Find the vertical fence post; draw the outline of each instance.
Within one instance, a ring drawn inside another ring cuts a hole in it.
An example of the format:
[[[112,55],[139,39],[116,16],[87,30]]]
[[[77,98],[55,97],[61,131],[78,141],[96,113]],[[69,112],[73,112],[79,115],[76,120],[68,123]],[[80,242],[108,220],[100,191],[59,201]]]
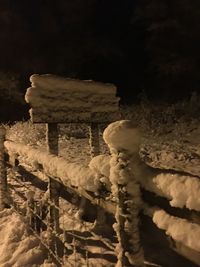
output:
[[[49,221],[51,228],[57,232],[59,231],[59,196],[58,192],[59,188],[58,184],[50,177],[49,178],[48,186],[49,196],[50,203],[49,212]]]
[[[26,214],[28,221],[29,224],[34,230],[35,226],[35,221],[34,206],[34,198],[35,192],[33,191],[28,191],[26,194],[27,201],[27,205]]]
[[[94,122],[90,123],[89,128],[89,138],[90,150],[91,156],[92,158],[100,154],[100,150],[99,137],[99,130],[98,123],[92,123]]]
[[[140,218],[139,214],[143,206],[141,195],[139,182],[135,178],[132,166],[135,160],[139,160],[139,150],[141,139],[141,133],[138,127],[128,120],[122,120],[110,124],[104,131],[103,136],[110,149],[111,154],[110,167],[110,173],[111,191],[116,203],[116,209],[115,216],[116,222],[113,226],[118,239],[118,243],[116,247],[116,252],[118,261],[116,266],[123,267],[128,267],[132,266],[137,267],[144,267],[144,254],[140,239],[139,224]]]
[[[58,133],[58,127],[57,123],[47,123],[46,128],[46,134],[47,148],[49,153],[53,154],[58,155],[58,140],[59,142]]]
[[[4,144],[6,132],[5,128],[2,126],[0,126],[0,208],[1,210],[5,208],[6,207],[8,203],[7,202],[7,174],[5,161],[4,156]]]
[[[49,214],[50,218],[49,217],[50,223],[49,221],[51,228],[52,228],[56,231],[60,230],[59,229],[59,192],[58,194],[59,187],[57,182],[55,181],[50,177],[49,178],[48,188],[49,192],[50,206]],[[55,123],[48,123],[47,126],[46,136],[47,140],[47,148],[49,153],[56,155],[58,155],[58,139],[59,141],[58,134],[58,125]]]
[[[119,244],[117,246],[116,250],[118,257],[118,263],[120,267],[125,267],[130,266],[139,267],[144,266],[144,259],[143,250],[141,246],[140,240],[139,225],[139,214],[141,207],[142,202],[141,199],[140,187],[138,183],[134,178],[130,170],[130,160],[131,156],[125,153],[127,151],[117,151],[117,153],[112,154],[111,165],[111,175],[110,177],[112,185],[112,192],[115,198],[117,203],[116,214],[115,213],[116,222],[113,227],[117,234]]]

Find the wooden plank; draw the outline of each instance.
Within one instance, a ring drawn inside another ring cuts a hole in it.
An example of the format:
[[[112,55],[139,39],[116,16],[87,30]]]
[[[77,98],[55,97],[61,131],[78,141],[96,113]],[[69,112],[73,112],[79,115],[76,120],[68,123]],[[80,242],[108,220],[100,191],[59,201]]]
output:
[[[37,110],[33,109],[32,108],[29,112],[31,117],[31,121],[34,123],[93,123],[91,122],[98,123],[109,123],[120,119],[121,117],[120,113],[118,111],[114,112],[105,112],[97,113],[81,112],[58,112],[58,113],[51,110],[47,113],[43,113]]]

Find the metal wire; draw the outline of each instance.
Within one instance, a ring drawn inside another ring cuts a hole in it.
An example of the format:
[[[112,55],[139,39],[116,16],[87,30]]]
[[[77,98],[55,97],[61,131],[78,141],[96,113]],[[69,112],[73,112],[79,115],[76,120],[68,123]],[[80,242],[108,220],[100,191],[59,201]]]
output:
[[[85,263],[87,267],[89,267],[89,255],[88,240],[91,240],[91,235],[90,237],[80,236],[76,234],[75,228],[75,224],[80,222],[79,218],[73,217],[73,228],[71,232],[70,231],[66,232],[65,227],[65,220],[66,216],[70,216],[69,211],[60,207],[54,203],[48,198],[48,200],[42,206],[41,201],[34,199],[33,203],[33,207],[27,207],[31,214],[33,221],[33,225],[29,224],[29,227],[33,233],[40,241],[42,245],[46,248],[48,252],[50,257],[60,266],[65,262],[67,258],[67,254],[74,253],[74,267],[76,267],[78,262],[77,251],[77,240],[83,240],[85,257]],[[59,214],[63,216],[63,223],[61,231],[57,232],[48,221],[48,215],[43,219],[42,211],[43,207],[47,208],[52,207],[59,210]],[[82,221],[85,231],[89,231],[92,235],[92,239],[101,241],[105,245],[111,250],[113,251],[115,246],[108,240],[92,232],[91,228],[86,223]],[[44,239],[41,234],[42,230],[40,226],[38,226],[38,219],[40,224],[41,224],[47,228],[51,235],[54,240],[52,248],[49,241]],[[21,181],[21,179],[17,177],[13,173],[11,180],[17,182],[21,187],[26,189],[26,191],[32,191],[34,186]],[[17,203],[13,199],[12,205],[17,212],[21,215],[26,216],[26,213],[22,207],[21,208],[22,203]],[[27,201],[28,200],[24,192],[21,192],[16,189],[15,186],[9,183],[8,185],[14,194],[18,194],[19,199],[23,194],[23,200]],[[60,242],[61,247],[59,249],[63,250],[63,254],[59,255],[58,250],[58,245],[56,242],[56,240]],[[72,242],[68,244],[66,235],[72,236]],[[74,205],[70,203],[72,206]]]

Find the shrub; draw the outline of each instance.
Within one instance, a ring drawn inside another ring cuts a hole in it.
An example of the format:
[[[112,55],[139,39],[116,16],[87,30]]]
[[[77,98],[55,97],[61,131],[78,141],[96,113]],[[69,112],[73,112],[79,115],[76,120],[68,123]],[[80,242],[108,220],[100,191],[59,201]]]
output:
[[[45,124],[34,124],[30,121],[25,121],[27,122],[17,122],[14,124],[10,126],[6,125],[7,133],[5,138],[13,141],[22,143],[28,145],[41,145],[45,144],[46,129]]]

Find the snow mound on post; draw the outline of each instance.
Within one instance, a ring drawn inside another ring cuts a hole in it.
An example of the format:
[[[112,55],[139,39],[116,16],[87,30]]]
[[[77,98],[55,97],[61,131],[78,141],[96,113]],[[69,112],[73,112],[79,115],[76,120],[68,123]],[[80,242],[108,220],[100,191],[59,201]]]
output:
[[[132,121],[128,120],[122,120],[111,123],[104,131],[103,136],[104,140],[111,150],[113,149],[118,151],[125,150],[129,153],[132,154],[139,151],[139,147],[141,139],[141,135],[140,130],[136,127]]]

